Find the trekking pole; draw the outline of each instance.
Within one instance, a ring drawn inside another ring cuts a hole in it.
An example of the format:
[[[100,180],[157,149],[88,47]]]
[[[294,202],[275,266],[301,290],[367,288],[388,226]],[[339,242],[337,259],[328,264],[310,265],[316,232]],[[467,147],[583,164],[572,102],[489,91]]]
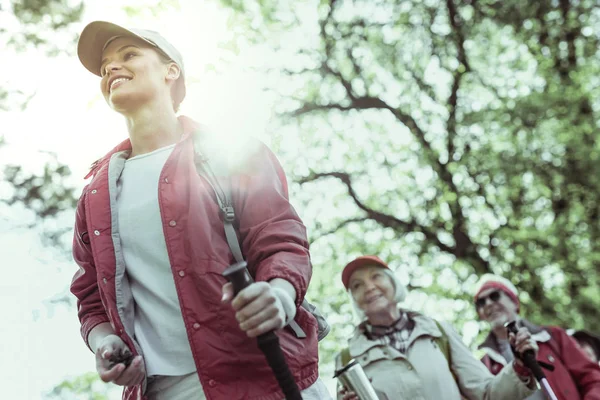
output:
[[[536,359],[533,350],[527,350],[520,355],[523,362],[526,367],[531,371],[535,378],[540,384],[544,392],[549,400],[558,400],[545,375],[540,365]],[[516,336],[518,329],[516,325],[516,321],[507,322],[504,326],[508,331],[514,333]]]
[[[275,332],[271,331],[258,336],[257,338],[258,346],[265,356],[270,367],[273,372],[278,383],[285,396],[285,400],[303,400],[300,391],[289,368],[282,350],[279,343],[279,339]],[[241,290],[253,283],[253,280],[248,271],[246,262],[242,261],[232,265],[225,269],[222,275],[232,283],[235,297]]]

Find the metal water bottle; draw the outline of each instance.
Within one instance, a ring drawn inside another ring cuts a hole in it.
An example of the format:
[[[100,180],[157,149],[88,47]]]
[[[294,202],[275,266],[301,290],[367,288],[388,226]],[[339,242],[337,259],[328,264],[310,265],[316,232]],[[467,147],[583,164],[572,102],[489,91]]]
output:
[[[359,363],[353,358],[347,365],[335,372],[334,378],[337,378],[349,391],[353,391],[358,396],[360,400],[379,400],[378,396],[375,391],[369,379]]]

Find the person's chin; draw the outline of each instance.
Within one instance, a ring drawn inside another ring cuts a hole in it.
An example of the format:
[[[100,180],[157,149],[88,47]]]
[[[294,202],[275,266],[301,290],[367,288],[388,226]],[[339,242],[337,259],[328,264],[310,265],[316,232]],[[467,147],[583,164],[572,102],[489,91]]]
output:
[[[379,299],[367,305],[368,311],[373,314],[378,314],[380,313],[389,311],[390,306],[389,306],[388,302],[383,299]]]
[[[495,328],[503,327],[505,323],[509,321],[509,319],[507,315],[503,313],[502,314],[496,315],[488,319],[488,323],[489,323],[492,329],[497,329]]]
[[[108,98],[108,105],[116,111],[121,111],[126,110],[131,108],[135,105],[136,101],[135,97],[125,92],[121,92],[117,91],[117,92],[110,94]]]

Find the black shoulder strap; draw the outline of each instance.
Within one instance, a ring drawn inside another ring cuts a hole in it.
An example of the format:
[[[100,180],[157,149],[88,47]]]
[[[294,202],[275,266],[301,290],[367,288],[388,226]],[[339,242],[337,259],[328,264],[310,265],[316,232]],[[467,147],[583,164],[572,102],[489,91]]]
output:
[[[200,148],[200,142],[199,138],[200,132],[194,133],[195,164],[198,174],[206,179],[215,193],[215,197],[218,205],[221,211],[226,239],[231,252],[237,262],[245,261],[244,259],[237,234],[234,224],[236,217],[232,196],[231,183],[228,166],[226,162],[220,163],[221,172],[228,178],[219,182],[209,162],[208,158],[203,155]],[[287,324],[294,332],[297,338],[305,338],[306,334],[294,319]],[[307,301],[303,300],[303,306]]]

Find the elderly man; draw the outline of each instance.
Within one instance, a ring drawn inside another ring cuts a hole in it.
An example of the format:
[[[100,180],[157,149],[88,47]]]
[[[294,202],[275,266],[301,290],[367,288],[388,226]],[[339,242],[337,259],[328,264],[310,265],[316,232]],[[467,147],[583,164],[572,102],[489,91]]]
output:
[[[487,274],[482,277],[477,286],[475,297],[475,305],[480,319],[488,322],[491,328],[491,332],[479,347],[487,353],[481,360],[493,374],[498,374],[504,366],[512,361],[514,356],[507,339],[507,334],[504,324],[509,321],[516,320],[519,326],[524,326],[530,331],[538,346],[538,359],[554,366],[554,371],[545,371],[548,381],[559,400],[600,400],[600,368],[588,360],[576,343],[563,329],[554,326],[546,327],[537,326],[519,316],[520,306],[517,288],[508,280],[495,275]],[[538,391],[528,399],[542,400],[546,398],[542,392]]]

